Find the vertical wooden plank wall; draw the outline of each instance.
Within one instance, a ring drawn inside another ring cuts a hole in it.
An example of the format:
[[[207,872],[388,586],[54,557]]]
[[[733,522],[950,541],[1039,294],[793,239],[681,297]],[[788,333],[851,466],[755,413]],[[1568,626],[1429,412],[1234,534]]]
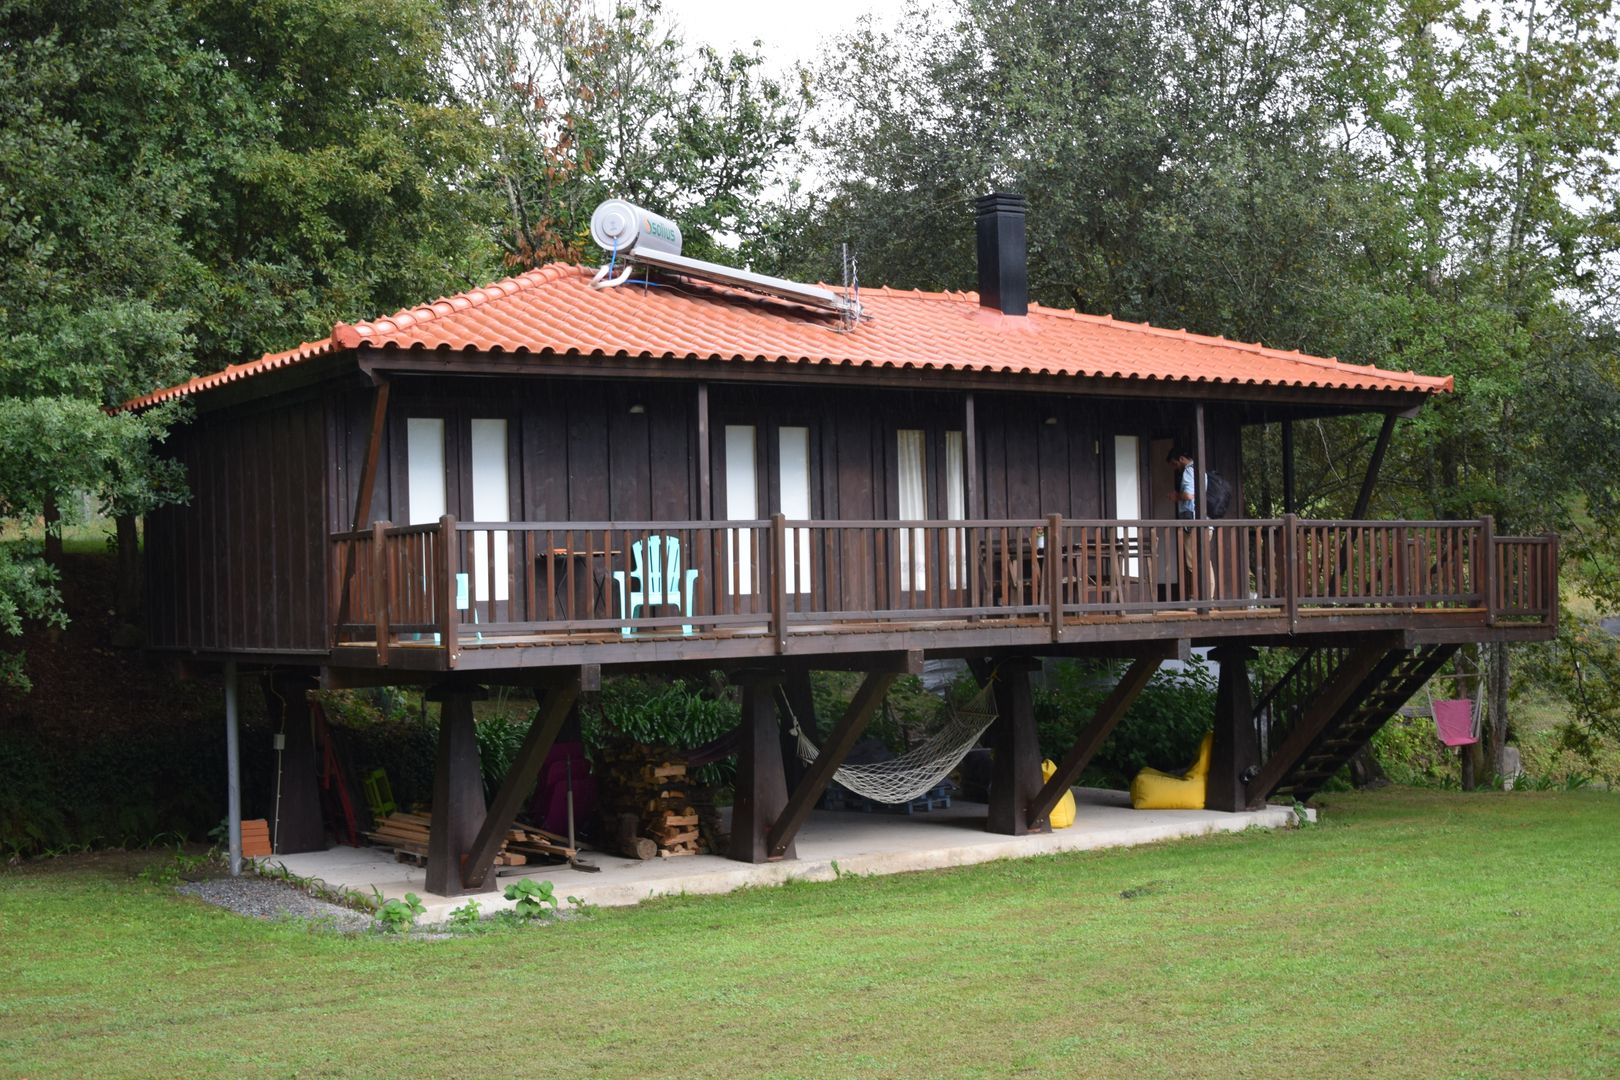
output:
[[[148,639],[153,647],[245,652],[262,650],[324,652],[326,647],[327,504],[330,496],[324,467],[328,417],[322,400],[310,398],[272,409],[250,409],[205,413],[170,438],[172,452],[185,469],[191,497],[190,504],[162,508],[147,516],[146,558]]]

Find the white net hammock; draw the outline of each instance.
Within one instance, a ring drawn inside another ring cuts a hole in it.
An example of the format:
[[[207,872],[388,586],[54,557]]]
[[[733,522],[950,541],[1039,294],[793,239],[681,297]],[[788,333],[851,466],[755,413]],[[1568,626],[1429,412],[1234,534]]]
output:
[[[877,802],[892,804],[904,803],[920,797],[940,784],[957,766],[998,715],[993,699],[994,678],[973,698],[959,707],[946,706],[948,718],[942,727],[925,741],[890,760],[866,764],[847,764],[836,769],[833,779],[847,789]],[[793,733],[797,738],[800,758],[807,763],[814,761],[820,751],[789,710]]]

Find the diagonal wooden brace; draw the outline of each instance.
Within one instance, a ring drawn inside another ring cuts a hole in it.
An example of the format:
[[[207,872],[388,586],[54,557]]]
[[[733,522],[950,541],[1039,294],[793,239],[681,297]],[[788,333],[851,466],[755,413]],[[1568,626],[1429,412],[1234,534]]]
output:
[[[780,858],[785,852],[840,765],[858,740],[899,675],[895,672],[876,671],[868,673],[843,715],[792,793],[781,815],[772,824],[768,833],[766,847],[769,858]]]
[[[517,812],[533,790],[541,768],[580,693],[581,679],[579,673],[571,673],[568,677],[545,691],[539,711],[493,801],[463,866],[462,881],[469,891],[483,886]]]
[[[1107,698],[1098,708],[1091,721],[1082,732],[1053,775],[1041,788],[1026,808],[1026,822],[1031,831],[1040,827],[1066,791],[1071,787],[1165,659],[1165,654],[1156,652],[1136,659]]]

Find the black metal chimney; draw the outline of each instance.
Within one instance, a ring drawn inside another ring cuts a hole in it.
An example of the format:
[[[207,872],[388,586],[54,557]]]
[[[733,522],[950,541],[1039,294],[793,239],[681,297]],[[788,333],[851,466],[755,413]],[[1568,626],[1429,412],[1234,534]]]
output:
[[[1026,204],[1023,195],[1010,193],[990,193],[976,199],[977,245],[979,293],[981,306],[998,310],[1008,315],[1025,316],[1028,308],[1027,255],[1025,226]]]

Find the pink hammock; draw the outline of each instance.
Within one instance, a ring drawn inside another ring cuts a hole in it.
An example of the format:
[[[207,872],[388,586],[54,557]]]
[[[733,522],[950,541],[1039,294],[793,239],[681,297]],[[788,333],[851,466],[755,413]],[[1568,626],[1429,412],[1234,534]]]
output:
[[[1475,744],[1479,741],[1474,731],[1473,710],[1474,704],[1471,698],[1432,701],[1432,710],[1438,736],[1447,747]]]

